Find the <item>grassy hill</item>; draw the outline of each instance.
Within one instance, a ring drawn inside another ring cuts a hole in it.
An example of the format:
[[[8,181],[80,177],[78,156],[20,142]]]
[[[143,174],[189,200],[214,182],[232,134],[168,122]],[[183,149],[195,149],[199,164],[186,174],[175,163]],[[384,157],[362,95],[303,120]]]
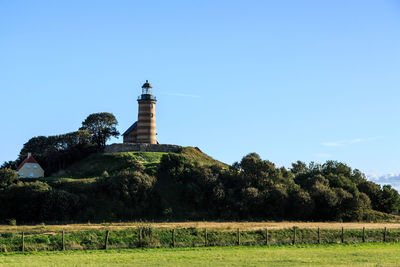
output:
[[[161,160],[162,156],[169,153],[159,152],[120,152],[122,153],[93,154],[81,161],[73,165],[67,169],[61,172],[59,176],[77,178],[84,178],[97,177],[101,175],[106,171],[111,174],[130,168],[137,160],[145,167],[147,172],[155,172]],[[184,157],[194,163],[205,166],[214,165],[214,164],[227,167],[227,165],[214,159],[201,151],[200,149],[192,147],[184,147],[180,152],[171,154],[178,154]]]

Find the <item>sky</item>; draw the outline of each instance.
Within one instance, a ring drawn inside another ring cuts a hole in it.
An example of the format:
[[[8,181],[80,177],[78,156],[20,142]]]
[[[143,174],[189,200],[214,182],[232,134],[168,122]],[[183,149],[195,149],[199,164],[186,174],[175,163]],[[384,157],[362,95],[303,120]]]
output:
[[[12,1],[0,0],[0,110],[1,114],[0,149],[0,162],[16,159],[22,147],[31,137],[60,134],[75,131],[89,114],[99,112],[112,112],[119,121],[118,129],[122,134],[137,118],[137,97],[141,92],[141,85],[148,79],[158,100],[156,110],[158,139],[160,143],[199,147],[202,151],[221,161],[231,164],[249,153],[254,152],[280,166],[290,167],[292,162],[299,160],[309,162],[341,161],[364,172],[371,180],[400,188],[400,118],[399,114],[400,84],[400,2],[396,0],[337,0],[333,1],[305,0],[181,1],[90,1]],[[123,142],[121,137],[108,143]]]

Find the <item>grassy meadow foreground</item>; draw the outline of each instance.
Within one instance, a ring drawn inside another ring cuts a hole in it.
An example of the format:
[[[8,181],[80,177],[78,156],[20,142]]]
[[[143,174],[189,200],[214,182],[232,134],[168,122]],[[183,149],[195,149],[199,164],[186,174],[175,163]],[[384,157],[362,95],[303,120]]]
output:
[[[48,252],[8,253],[0,254],[0,265],[15,266],[119,266],[235,266],[399,266],[400,260],[400,243],[368,243],[366,244],[350,244],[316,245],[275,246],[237,247],[189,248],[179,248],[113,250],[101,251],[82,251]]]
[[[188,247],[249,246],[304,244],[370,243],[377,242],[391,243],[400,241],[400,223],[371,223],[285,222],[183,222],[141,223],[134,223],[50,225],[16,226],[0,226],[0,252],[31,251],[89,250],[118,249]]]

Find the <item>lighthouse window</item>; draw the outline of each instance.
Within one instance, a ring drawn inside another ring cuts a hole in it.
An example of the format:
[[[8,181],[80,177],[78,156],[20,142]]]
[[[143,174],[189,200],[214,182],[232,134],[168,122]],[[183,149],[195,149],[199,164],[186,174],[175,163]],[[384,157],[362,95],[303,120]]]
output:
[[[152,114],[151,112],[150,117],[153,117],[153,113]]]
[[[30,177],[33,177],[34,175],[32,171],[30,174]]]
[[[33,168],[37,169],[37,165],[34,165]]]
[[[26,165],[26,169],[27,167],[29,170],[30,166],[31,165]]]

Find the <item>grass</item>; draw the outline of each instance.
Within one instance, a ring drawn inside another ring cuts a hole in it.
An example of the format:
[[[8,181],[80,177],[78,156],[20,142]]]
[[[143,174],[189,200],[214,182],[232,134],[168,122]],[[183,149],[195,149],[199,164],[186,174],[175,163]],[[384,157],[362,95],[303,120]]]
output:
[[[104,171],[106,171],[111,174],[121,171],[125,169],[129,169],[132,165],[132,160],[136,160],[142,163],[150,173],[154,173],[157,169],[163,155],[168,154],[163,152],[121,152],[121,153],[93,154],[82,160],[74,164],[65,170],[59,172],[56,176],[45,178],[41,180],[52,182],[58,179],[64,179],[64,181],[71,181],[72,179],[96,177],[101,176]],[[200,151],[198,148],[190,147],[184,147],[181,152],[177,153],[194,162],[200,165],[210,165],[215,164],[223,167],[227,167],[227,165],[214,159]]]
[[[100,223],[70,224],[44,225],[40,224],[36,225],[20,225],[16,226],[8,225],[0,225],[0,232],[45,232],[76,231],[99,230],[122,230],[143,227],[150,227],[156,229],[192,228],[197,229],[206,229],[213,230],[230,231],[238,229],[245,231],[255,230],[264,230],[267,228],[271,230],[292,228],[294,227],[315,229],[319,228],[324,229],[340,229],[342,226],[345,229],[361,229],[364,227],[367,229],[382,229],[385,227],[388,229],[400,229],[400,223],[396,222],[379,223],[357,222],[272,222],[212,222],[200,221],[198,222],[142,222]]]
[[[132,160],[136,160],[142,163],[144,166],[157,164],[160,162],[162,155],[167,153],[155,152],[121,152],[123,153],[95,154],[91,155],[85,159],[73,165],[66,170],[63,175],[64,175],[76,178],[84,178],[88,177],[99,176],[106,170],[109,174],[130,168],[132,165]]]
[[[263,266],[398,266],[400,261],[400,243],[370,243],[368,244],[346,244],[324,245],[271,246],[241,247],[184,248],[141,249],[90,251],[40,252],[16,253],[6,253],[0,254],[0,265],[15,266],[138,266]]]
[[[229,167],[226,164],[216,160],[201,151],[199,148],[195,147],[184,147],[183,149],[182,147],[181,155],[182,155],[188,159],[193,162],[197,162],[200,165],[206,166],[209,165],[218,165],[224,168]]]
[[[143,226],[139,228],[127,228],[123,230],[109,230],[108,247],[113,249],[146,247],[151,248],[165,248],[173,246],[178,247],[193,247],[214,246],[233,246],[238,244],[239,240],[241,245],[246,245],[250,246],[266,244],[266,230],[242,230],[239,232],[235,230],[207,230],[207,240],[205,230],[196,228],[186,228],[174,229],[174,233],[171,229],[154,228]],[[74,250],[103,249],[105,244],[105,238],[106,234],[105,229],[93,229],[82,231],[65,231],[65,250]],[[25,235],[24,251],[53,251],[62,249],[62,233],[58,231],[51,232],[42,230],[37,232],[30,232],[24,231]],[[21,250],[22,244],[21,233],[15,232],[2,232],[0,235],[0,251],[6,252],[17,251]],[[277,245],[292,244],[294,233],[293,228],[286,228],[282,229],[268,229],[268,245]],[[316,244],[318,241],[318,230],[314,228],[296,228],[296,244]],[[320,244],[332,244],[341,242],[341,228],[339,229],[320,229]],[[363,229],[346,229],[344,232],[344,242],[349,243],[359,243],[363,242]],[[365,229],[365,242],[382,242],[384,233],[383,229]],[[400,241],[400,229],[391,229],[385,232],[386,242]]]

